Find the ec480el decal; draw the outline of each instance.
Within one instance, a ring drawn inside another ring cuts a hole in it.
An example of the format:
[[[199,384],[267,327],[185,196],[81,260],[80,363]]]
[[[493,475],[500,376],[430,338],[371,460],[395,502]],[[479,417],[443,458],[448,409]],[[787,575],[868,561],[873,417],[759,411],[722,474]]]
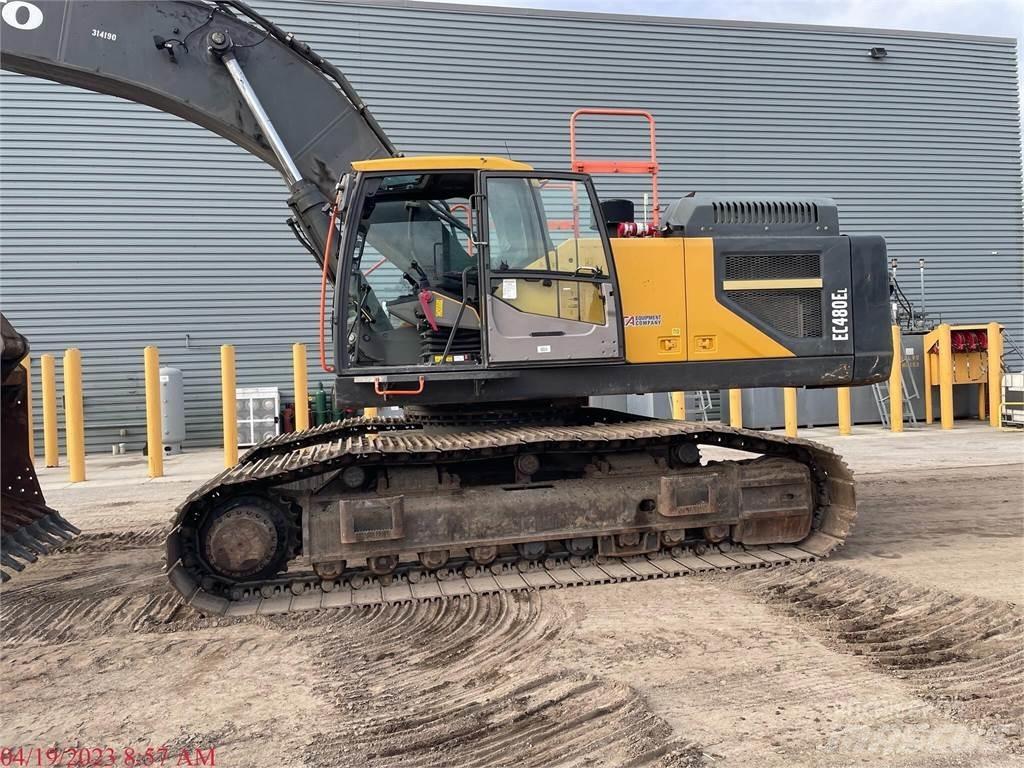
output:
[[[848,293],[848,289],[844,288],[831,293],[831,341],[848,341],[850,337],[850,319]]]

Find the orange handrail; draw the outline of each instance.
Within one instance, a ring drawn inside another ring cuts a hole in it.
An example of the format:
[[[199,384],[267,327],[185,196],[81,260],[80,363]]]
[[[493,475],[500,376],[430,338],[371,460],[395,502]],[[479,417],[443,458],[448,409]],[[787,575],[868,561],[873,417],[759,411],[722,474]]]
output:
[[[659,166],[656,153],[656,128],[654,116],[646,110],[612,108],[581,108],[573,112],[569,119],[570,139],[570,167],[573,172],[595,174],[639,174],[650,175],[652,180],[652,222],[656,230],[660,219],[659,210],[658,182]],[[621,116],[641,117],[647,120],[649,127],[650,157],[646,160],[584,160],[577,157],[576,130],[577,118],[586,115]]]
[[[401,396],[399,395],[413,396],[421,394],[424,390],[425,386],[425,376],[418,376],[418,389],[403,390],[399,389],[393,390],[389,390],[381,386],[381,381],[379,377],[374,377],[374,393],[385,398],[389,396]]]

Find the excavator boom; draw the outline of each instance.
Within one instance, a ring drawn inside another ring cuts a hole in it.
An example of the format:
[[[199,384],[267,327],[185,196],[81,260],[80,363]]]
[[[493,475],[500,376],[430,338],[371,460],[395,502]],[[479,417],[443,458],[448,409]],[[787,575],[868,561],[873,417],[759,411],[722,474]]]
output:
[[[0,68],[127,99],[173,114],[216,133],[270,164],[284,175],[292,193],[291,204],[316,253],[321,253],[327,224],[322,207],[353,160],[392,156],[397,151],[343,74],[300,41],[237,0],[226,2],[167,0],[128,3],[121,0],[21,0],[4,4]],[[240,68],[251,93],[243,93],[228,62]],[[256,115],[246,95],[254,95],[265,116]],[[275,152],[274,138],[281,140]]]

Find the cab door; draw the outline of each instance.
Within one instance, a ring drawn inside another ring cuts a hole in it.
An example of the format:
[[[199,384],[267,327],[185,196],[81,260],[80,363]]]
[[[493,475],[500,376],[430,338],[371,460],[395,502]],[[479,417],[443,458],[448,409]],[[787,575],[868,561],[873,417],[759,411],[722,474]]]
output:
[[[486,354],[488,363],[502,365],[522,362],[557,363],[622,359],[621,324],[613,264],[596,197],[588,177],[576,174],[491,173],[482,173],[480,185],[484,200],[481,232],[484,236],[481,246],[486,326]]]

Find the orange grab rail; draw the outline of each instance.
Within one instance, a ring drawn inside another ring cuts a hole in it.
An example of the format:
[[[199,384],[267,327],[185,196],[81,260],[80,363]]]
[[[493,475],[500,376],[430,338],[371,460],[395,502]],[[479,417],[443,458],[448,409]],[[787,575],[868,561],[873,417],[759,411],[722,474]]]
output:
[[[413,396],[421,394],[424,390],[425,386],[425,376],[418,376],[418,388],[413,390],[389,390],[382,387],[379,377],[374,379],[374,392],[379,396],[385,397],[389,396],[406,395]]]
[[[570,117],[570,164],[572,172],[595,174],[643,174],[650,175],[652,179],[652,222],[656,230],[659,224],[659,207],[658,182],[659,166],[656,153],[656,128],[654,116],[646,110],[610,108],[582,108],[574,111]],[[643,117],[648,122],[649,130],[650,155],[648,160],[588,160],[580,159],[577,154],[576,125],[578,118],[587,115]]]

